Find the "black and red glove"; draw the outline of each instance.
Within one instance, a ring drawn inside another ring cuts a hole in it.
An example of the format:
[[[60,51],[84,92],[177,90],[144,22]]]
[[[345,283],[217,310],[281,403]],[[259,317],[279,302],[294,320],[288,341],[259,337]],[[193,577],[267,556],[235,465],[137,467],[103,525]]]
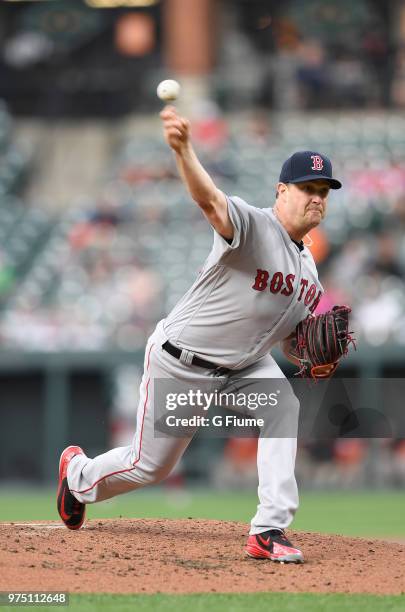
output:
[[[349,316],[351,309],[346,306],[334,306],[330,311],[317,315],[310,315],[298,324],[295,331],[295,336],[291,342],[290,355],[298,361],[301,367],[299,374],[304,377],[325,378],[331,377],[338,365],[340,359],[347,354],[350,343],[356,344],[349,331]]]

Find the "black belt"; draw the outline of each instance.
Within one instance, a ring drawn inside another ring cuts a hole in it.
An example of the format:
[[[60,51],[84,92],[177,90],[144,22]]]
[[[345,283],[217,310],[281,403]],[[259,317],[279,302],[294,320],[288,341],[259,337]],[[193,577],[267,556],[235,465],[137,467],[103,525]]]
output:
[[[202,368],[215,370],[215,373],[218,377],[231,371],[229,368],[223,367],[194,355],[191,360],[191,364]],[[161,346],[164,350],[177,359],[180,360],[180,358],[183,350],[175,346],[168,341],[167,341]]]

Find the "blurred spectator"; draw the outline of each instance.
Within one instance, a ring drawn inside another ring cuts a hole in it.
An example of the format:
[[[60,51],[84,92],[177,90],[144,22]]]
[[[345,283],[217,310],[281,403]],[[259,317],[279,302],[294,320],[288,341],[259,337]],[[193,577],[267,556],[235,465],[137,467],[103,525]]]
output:
[[[364,461],[368,445],[367,440],[355,438],[336,440],[334,447],[334,461],[338,474],[338,480],[344,487],[353,488],[360,486],[364,480],[363,475],[364,465]]]
[[[312,230],[308,236],[309,239],[308,246],[313,256],[318,268],[327,257],[330,251],[330,247],[327,236],[323,228],[317,227]]]
[[[370,27],[365,27],[362,36],[362,54],[365,58],[371,69],[371,78],[376,90],[375,95],[375,101],[378,106],[388,106],[391,102],[390,97],[391,63],[391,44],[387,30],[382,23],[377,23]]]
[[[305,109],[322,108],[329,103],[330,76],[329,69],[327,62],[325,50],[319,40],[305,40],[300,43],[298,51],[300,63],[297,72],[297,77],[301,94],[301,102],[300,106]]]
[[[367,456],[369,440],[352,438],[348,439],[317,440],[300,447],[297,465],[297,477],[301,485],[313,489],[333,489],[337,487],[350,488],[360,487],[366,485],[365,463]]]
[[[341,247],[339,253],[335,255],[330,264],[331,281],[330,284],[335,283],[337,287],[344,290],[348,293],[352,293],[356,285],[363,276],[366,265],[369,255],[369,247],[368,240],[363,240],[358,236],[347,240]]]
[[[341,50],[336,56],[334,60],[330,65],[331,86],[333,90],[333,93],[329,100],[329,107],[332,103],[334,107],[352,108],[358,108],[366,105],[370,105],[370,101],[376,97],[372,93],[372,83],[367,69],[367,65],[354,55],[346,50]]]
[[[396,440],[390,441],[390,445],[392,453],[392,457],[393,467],[392,471],[393,473],[393,484],[397,486],[403,487],[405,484],[405,439],[398,439]]]
[[[392,101],[395,106],[399,108],[405,108],[405,46],[401,46],[397,51],[395,57],[394,68],[391,86],[391,95]]]
[[[275,53],[270,64],[270,71],[266,72],[265,79],[261,87],[262,93],[260,97],[260,102],[265,102],[266,98],[265,91],[266,87],[271,90],[270,103],[275,109],[284,111],[295,110],[300,107],[300,97],[299,84],[297,78],[297,71],[300,65],[299,48],[299,32],[294,22],[286,18],[279,18],[274,27]]]
[[[368,264],[366,264],[366,273],[369,272],[375,273],[385,277],[394,276],[404,279],[403,272],[398,262],[398,241],[395,235],[391,232],[385,231],[376,236],[374,248],[371,252]]]
[[[224,146],[228,139],[228,124],[221,115],[220,110],[216,103],[210,100],[200,100],[193,105],[191,119],[193,127],[193,137],[198,145],[203,146],[208,150],[220,148]]]

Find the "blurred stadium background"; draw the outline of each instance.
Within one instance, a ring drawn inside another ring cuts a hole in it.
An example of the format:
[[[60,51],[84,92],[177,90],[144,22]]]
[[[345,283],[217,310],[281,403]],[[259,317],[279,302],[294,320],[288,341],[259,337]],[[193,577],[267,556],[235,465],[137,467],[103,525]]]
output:
[[[373,377],[405,377],[405,0],[284,0],[48,0],[0,1],[0,481],[3,486],[53,485],[60,450],[69,443],[80,443],[90,456],[129,442],[132,436],[145,341],[158,319],[166,314],[192,282],[210,247],[212,235],[196,206],[190,202],[178,178],[173,158],[163,141],[158,115],[161,105],[154,91],[163,78],[177,78],[184,88],[179,107],[191,117],[196,147],[207,169],[225,192],[239,195],[259,207],[271,206],[281,162],[295,150],[314,147],[330,156],[345,189],[331,195],[328,216],[322,228],[312,232],[312,249],[326,291],[320,309],[339,302],[352,305],[359,349],[340,366],[339,376],[366,380]],[[300,444],[297,474],[302,490],[402,489],[405,483],[405,441],[396,438],[342,439]],[[203,439],[198,434],[166,488],[195,484],[220,490],[253,491],[256,481],[254,440]]]

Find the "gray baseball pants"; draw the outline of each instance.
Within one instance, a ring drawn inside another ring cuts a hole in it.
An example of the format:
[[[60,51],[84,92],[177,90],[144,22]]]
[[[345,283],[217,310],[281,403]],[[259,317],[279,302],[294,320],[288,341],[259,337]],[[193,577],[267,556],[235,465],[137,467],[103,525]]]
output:
[[[148,341],[145,352],[144,371],[141,383],[135,435],[130,446],[115,448],[92,459],[84,455],[77,455],[70,462],[67,475],[69,488],[78,501],[87,504],[105,500],[126,492],[159,482],[167,477],[186,449],[193,437],[156,437],[154,421],[154,380],[164,378],[195,381],[200,378],[204,382],[212,378],[212,372],[198,367],[185,365],[162,349],[162,344],[167,340],[161,321]],[[242,392],[245,384],[248,389],[252,379],[279,379],[284,381],[282,399],[277,408],[268,407],[260,414],[267,420],[258,440],[257,461],[259,502],[256,513],[251,522],[250,534],[257,534],[272,528],[286,528],[291,522],[298,505],[298,492],[294,472],[296,453],[299,403],[283,373],[270,354],[238,373],[238,390]],[[293,430],[293,436],[271,437],[267,434],[275,411],[288,419],[288,433]]]

